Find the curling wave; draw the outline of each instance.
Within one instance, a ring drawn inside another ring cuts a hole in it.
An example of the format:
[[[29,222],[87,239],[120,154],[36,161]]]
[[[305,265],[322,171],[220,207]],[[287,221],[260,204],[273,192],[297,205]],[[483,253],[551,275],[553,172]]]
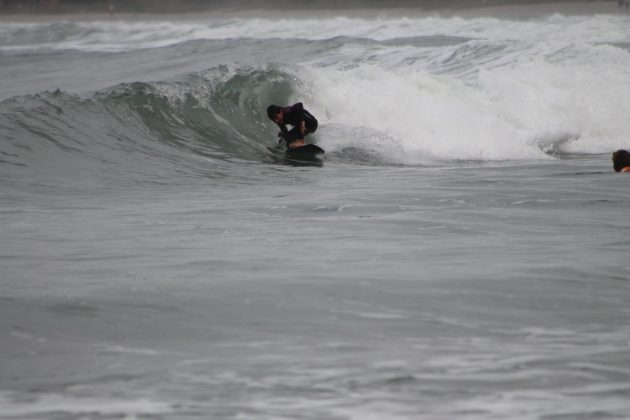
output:
[[[234,162],[263,162],[273,129],[266,116],[266,107],[270,102],[287,103],[299,82],[288,71],[272,67],[236,71],[221,67],[186,76],[182,81],[122,84],[98,92],[87,98],[59,91],[14,97],[0,103],[0,129],[7,137],[0,151],[0,164],[6,171],[26,171],[37,179],[106,179],[138,176],[159,179],[167,172],[185,174],[208,173],[209,168],[218,169]]]

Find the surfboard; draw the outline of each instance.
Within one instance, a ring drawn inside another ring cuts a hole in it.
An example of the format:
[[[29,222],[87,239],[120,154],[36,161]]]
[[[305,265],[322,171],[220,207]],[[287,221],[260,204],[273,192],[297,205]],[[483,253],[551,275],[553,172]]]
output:
[[[321,166],[322,162],[318,155],[326,153],[323,149],[313,144],[308,144],[303,146],[289,149],[290,148],[285,149],[268,147],[268,150],[273,153],[274,158],[279,159],[280,162],[291,165],[314,165]]]
[[[295,148],[290,148],[285,151],[286,156],[299,158],[300,157],[314,157],[319,154],[324,154],[325,152],[323,149],[316,145],[312,144],[308,144],[303,146]]]

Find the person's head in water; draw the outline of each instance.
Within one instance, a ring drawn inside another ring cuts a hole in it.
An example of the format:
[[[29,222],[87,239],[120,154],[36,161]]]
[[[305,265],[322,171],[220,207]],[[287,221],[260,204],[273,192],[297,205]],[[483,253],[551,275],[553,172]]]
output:
[[[284,119],[284,110],[282,107],[275,105],[270,105],[267,109],[267,114],[269,118],[273,121],[278,124],[282,124]]]
[[[626,150],[621,149],[614,152],[612,156],[613,165],[615,172],[630,172],[630,153]]]

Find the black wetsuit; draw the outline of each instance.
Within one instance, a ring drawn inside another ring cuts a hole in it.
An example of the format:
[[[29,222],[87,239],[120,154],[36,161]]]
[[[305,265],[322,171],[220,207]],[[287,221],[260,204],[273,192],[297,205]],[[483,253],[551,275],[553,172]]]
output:
[[[299,102],[291,106],[284,108],[283,119],[283,123],[277,125],[279,126],[287,145],[299,139],[303,139],[305,135],[316,131],[318,125],[318,121],[314,116],[304,109],[302,103]],[[305,131],[303,136],[300,130],[300,125],[303,120],[305,124]],[[287,130],[286,123],[294,127],[290,130]]]

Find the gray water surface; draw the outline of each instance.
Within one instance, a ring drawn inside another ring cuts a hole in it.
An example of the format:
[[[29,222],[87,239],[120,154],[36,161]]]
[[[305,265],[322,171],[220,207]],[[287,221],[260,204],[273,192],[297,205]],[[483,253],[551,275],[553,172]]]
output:
[[[1,418],[128,418],[471,419],[621,419],[630,416],[629,300],[630,296],[627,178],[605,170],[607,155],[557,160],[489,164],[463,163],[439,167],[366,167],[327,162],[320,168],[251,164],[261,182],[217,186],[212,180],[197,179],[179,187],[151,185],[53,194],[4,188],[0,201],[2,296],[0,307]]]

